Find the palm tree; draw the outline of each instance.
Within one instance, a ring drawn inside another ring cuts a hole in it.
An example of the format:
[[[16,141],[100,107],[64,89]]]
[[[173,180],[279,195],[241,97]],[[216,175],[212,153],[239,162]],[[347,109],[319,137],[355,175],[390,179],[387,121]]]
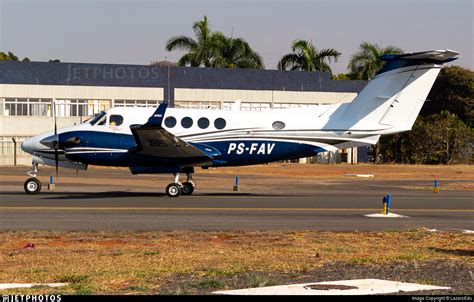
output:
[[[375,43],[364,42],[359,45],[359,51],[352,55],[348,67],[356,79],[367,80],[371,79],[380,68],[382,68],[385,62],[379,59],[382,56],[388,54],[399,54],[404,53],[402,49],[396,46],[390,45],[386,47],[382,47]]]
[[[215,49],[212,67],[229,68],[241,68],[260,69],[264,68],[263,59],[257,52],[253,51],[248,42],[241,38],[237,38],[227,37],[220,33],[214,36]]]
[[[294,70],[317,71],[332,72],[329,64],[333,58],[336,63],[341,53],[334,49],[330,48],[319,51],[314,47],[312,43],[305,40],[295,40],[292,44],[292,53],[284,55],[278,64],[278,69],[284,70],[288,69]]]
[[[173,37],[168,40],[165,47],[167,51],[178,50],[184,50],[188,52],[182,56],[178,62],[178,65],[183,66],[190,65],[196,67],[202,64],[207,67],[211,67],[211,59],[213,56],[213,36],[216,34],[211,32],[209,25],[207,16],[204,16],[203,20],[194,23],[193,28],[197,39],[195,40],[190,37],[182,35]]]

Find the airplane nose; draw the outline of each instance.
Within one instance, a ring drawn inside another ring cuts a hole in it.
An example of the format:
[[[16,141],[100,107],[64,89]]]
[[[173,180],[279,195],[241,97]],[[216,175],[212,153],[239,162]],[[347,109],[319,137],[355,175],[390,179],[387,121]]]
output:
[[[50,148],[58,148],[58,135],[51,135],[39,141],[39,143]]]
[[[28,154],[33,154],[34,150],[33,152],[34,148],[36,139],[34,137],[29,139],[28,139],[22,142],[21,147],[21,149],[25,152],[30,153]]]

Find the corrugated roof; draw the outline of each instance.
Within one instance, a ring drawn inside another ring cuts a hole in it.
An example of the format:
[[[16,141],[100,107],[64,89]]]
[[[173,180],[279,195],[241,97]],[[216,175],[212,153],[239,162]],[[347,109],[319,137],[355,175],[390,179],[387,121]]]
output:
[[[144,87],[181,88],[227,89],[266,90],[301,91],[348,92],[358,92],[366,85],[366,81],[331,81],[329,73],[319,72],[237,69],[206,68],[192,67],[164,67],[145,65],[104,64],[72,63],[28,62],[16,61],[0,61],[0,84],[25,84],[48,85],[97,86]]]

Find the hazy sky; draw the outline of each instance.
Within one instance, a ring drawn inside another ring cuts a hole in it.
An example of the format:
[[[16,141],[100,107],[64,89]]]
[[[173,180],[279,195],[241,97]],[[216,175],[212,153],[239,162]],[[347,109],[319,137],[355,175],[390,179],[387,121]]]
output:
[[[165,52],[164,44],[171,36],[184,34],[194,37],[191,24],[207,15],[212,29],[246,39],[254,49],[262,55],[267,69],[275,69],[279,58],[290,51],[291,41],[298,38],[311,40],[317,48],[334,48],[343,53],[338,62],[331,65],[335,73],[347,72],[346,67],[349,59],[362,41],[375,42],[385,46],[391,44],[398,46],[408,52],[425,50],[449,48],[461,52],[460,58],[456,64],[473,69],[473,0],[397,0],[385,1],[379,0],[285,1],[268,0],[254,1],[239,0],[203,1],[178,0],[168,1],[123,0],[119,1],[105,0],[100,1],[52,0],[37,1],[29,0],[0,0],[0,51],[12,51],[22,59],[25,55],[35,62],[58,58],[65,62],[144,64],[161,60],[177,61],[182,52]]]

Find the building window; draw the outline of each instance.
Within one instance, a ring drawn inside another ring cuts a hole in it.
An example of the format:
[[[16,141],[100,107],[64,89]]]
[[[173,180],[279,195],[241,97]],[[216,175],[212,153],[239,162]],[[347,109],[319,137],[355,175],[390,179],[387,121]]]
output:
[[[181,124],[183,128],[188,128],[192,127],[193,123],[193,120],[189,117],[185,117],[181,120]]]
[[[163,102],[156,100],[115,100],[114,102],[114,106],[117,107],[156,107]]]
[[[271,103],[265,102],[242,102],[240,105],[240,110],[245,111],[259,111],[272,108],[271,107]],[[223,109],[231,110],[229,109],[231,109],[234,102],[224,102],[223,105]]]
[[[198,124],[199,128],[204,129],[208,128],[210,123],[208,119],[204,117],[198,120]]]
[[[221,102],[215,101],[175,101],[174,103],[174,107],[177,108],[200,109],[220,109],[221,105]]]
[[[51,116],[50,109],[51,111],[51,99],[27,98],[5,98],[4,105],[4,109],[2,105],[3,115],[8,116]]]
[[[225,128],[226,124],[226,121],[222,118],[218,118],[214,121],[214,125],[216,129],[221,129]]]
[[[12,137],[0,137],[0,155],[14,155],[14,147],[15,145],[12,139]],[[21,155],[26,153],[21,149],[21,143],[30,137],[15,137],[17,143],[16,146],[16,151],[17,155]]]
[[[170,116],[165,119],[165,126],[169,128],[173,128],[176,125],[177,121],[174,117]]]
[[[70,116],[88,116],[88,100],[71,100],[70,103],[71,108],[70,112]]]

